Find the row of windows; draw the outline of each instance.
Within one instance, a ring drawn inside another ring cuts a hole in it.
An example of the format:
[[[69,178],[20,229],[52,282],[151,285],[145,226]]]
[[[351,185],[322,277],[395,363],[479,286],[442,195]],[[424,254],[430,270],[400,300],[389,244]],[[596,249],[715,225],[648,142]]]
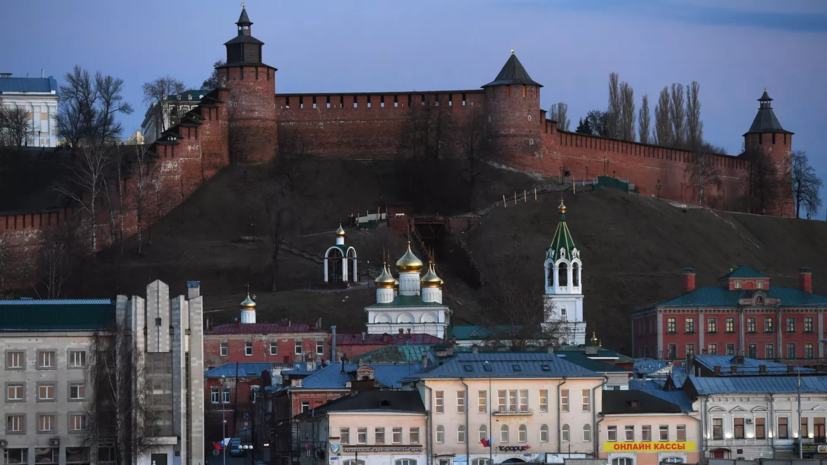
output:
[[[229,347],[228,342],[220,342],[220,356],[225,357],[229,356]],[[294,355],[303,355],[303,341],[298,340],[294,344]],[[269,355],[278,355],[278,343],[272,340],[269,344]],[[254,353],[253,342],[245,342],[245,356],[253,356]],[[324,341],[316,341],[316,354],[321,356],[324,355]]]
[[[211,403],[216,404],[220,403],[229,404],[230,402],[231,393],[230,389],[222,389],[214,386],[211,390]]]
[[[626,425],[623,431],[623,440],[630,442],[636,441],[636,427],[633,425]],[[659,425],[658,430],[658,441],[670,441],[670,430],[669,425]],[[640,440],[643,442],[652,442],[652,425],[642,425]],[[618,426],[607,426],[607,441],[612,442],[618,441]],[[686,425],[677,425],[675,429],[676,435],[676,441],[681,442],[686,441]]]
[[[26,352],[22,350],[11,350],[6,352],[5,357],[5,368],[8,370],[24,370],[26,367]],[[55,369],[57,361],[57,351],[53,350],[37,350],[36,367],[39,369]],[[77,350],[68,350],[68,368],[73,369],[81,369],[86,367],[86,352]]]
[[[24,414],[10,414],[6,416],[6,434],[25,434],[27,431],[27,416]],[[56,414],[50,413],[36,414],[37,422],[37,433],[57,433],[57,426],[56,422],[57,418]],[[83,413],[68,413],[68,426],[69,432],[84,432],[87,428],[87,416]]]
[[[684,329],[686,334],[692,334],[696,332],[696,321],[694,317],[686,317],[684,321]],[[803,333],[814,333],[814,317],[803,317]],[[711,334],[717,334],[718,330],[718,319],[710,316],[707,320],[707,332]],[[751,317],[746,319],[746,332],[752,334],[757,333],[757,318]],[[773,317],[764,317],[763,322],[763,327],[764,333],[774,333],[774,321]],[[677,318],[670,316],[667,320],[667,333],[672,334],[677,334]],[[796,333],[796,317],[786,317],[786,333]],[[725,318],[725,333],[735,333],[735,318]]]
[[[26,402],[26,382],[20,383],[10,383],[6,384],[6,396],[5,398],[7,402]],[[54,382],[38,382],[36,391],[37,401],[55,401],[57,397],[57,388],[58,384]],[[68,382],[68,399],[72,401],[80,401],[86,399],[86,390],[85,383]]]
[[[414,459],[407,458],[405,459],[398,459],[394,461],[394,465],[416,465],[417,461]],[[343,465],[365,465],[364,460],[349,459],[343,461]],[[478,459],[472,460],[472,465],[488,465],[488,460],[484,458],[482,462]]]
[[[391,429],[390,443],[395,444],[402,444],[404,441],[404,429],[401,427],[395,427]],[[373,442],[370,444],[386,444],[386,429],[383,427],[375,427],[373,433]],[[368,427],[356,428],[356,444],[368,444]],[[420,444],[420,429],[417,427],[411,427],[408,431],[408,444]],[[340,428],[339,435],[341,444],[351,444],[350,428]]]
[[[497,390],[497,407],[495,412],[522,412],[529,413],[529,390],[518,390]],[[477,412],[482,413],[488,413],[488,391],[480,390],[477,396]],[[435,398],[434,407],[435,413],[445,413],[445,391],[434,391]],[[581,389],[581,412],[591,412],[591,389]],[[570,412],[570,390],[561,388],[559,400],[562,412]],[[540,412],[549,412],[549,390],[539,390],[538,396]],[[456,390],[456,413],[465,413],[466,405],[465,390]]]
[[[723,418],[712,418],[712,439],[720,440],[725,438],[746,439],[744,438],[766,439],[768,435],[766,428],[766,419],[762,417],[757,417],[753,419],[739,418],[732,418],[732,434],[726,431]],[[790,422],[788,417],[777,417],[776,437],[779,439],[790,439],[790,434]],[[818,438],[825,438],[825,417],[812,418],[813,432],[814,436]],[[810,421],[809,417],[801,417],[801,429],[802,437],[811,437],[809,429]],[[747,431],[747,425],[753,423],[752,431]],[[773,437],[770,433],[768,437]]]
[[[527,425],[520,425],[517,429],[517,442],[522,443],[528,442],[529,431]],[[509,443],[510,439],[510,425],[502,425],[499,429],[499,443]],[[464,425],[458,425],[456,432],[456,443],[466,443],[466,430]],[[548,425],[542,424],[539,430],[539,438],[540,442],[549,442],[549,429]],[[483,424],[478,427],[478,440],[482,441],[483,439],[490,440],[488,426]],[[568,424],[564,424],[561,429],[561,440],[568,443],[571,439],[571,430]],[[445,443],[445,427],[439,424],[436,428],[436,443]],[[582,433],[583,441],[591,442],[591,425],[584,425]]]
[[[568,270],[566,262],[561,262],[557,271],[558,279],[558,286],[563,287],[568,286]],[[575,288],[580,286],[580,270],[578,262],[574,262],[572,266],[572,284]],[[554,286],[554,264],[549,262],[548,269],[548,281],[547,286],[551,287]]]
[[[776,358],[775,347],[773,343],[764,343],[763,359],[772,359]],[[784,356],[789,359],[793,359],[798,358],[796,344],[787,342]],[[815,358],[815,347],[814,343],[804,343],[804,349],[803,358],[807,359],[811,359]],[[758,344],[754,343],[747,344],[747,357],[752,358],[758,358]],[[674,360],[678,358],[677,353],[677,344],[667,344],[667,358]],[[710,343],[705,350],[705,354],[716,355],[719,353],[719,344]],[[685,356],[695,355],[696,349],[694,343],[688,343],[685,347]],[[726,344],[726,355],[735,355],[735,344]]]
[[[29,463],[41,465],[59,464],[59,448],[38,447],[34,449],[33,460],[29,462],[29,450],[26,448],[8,448],[4,450],[3,459],[6,464],[28,465]],[[87,447],[65,447],[65,464],[90,464],[90,449]],[[109,463],[115,463],[116,456],[114,447],[99,447],[97,457],[96,463],[102,464]]]

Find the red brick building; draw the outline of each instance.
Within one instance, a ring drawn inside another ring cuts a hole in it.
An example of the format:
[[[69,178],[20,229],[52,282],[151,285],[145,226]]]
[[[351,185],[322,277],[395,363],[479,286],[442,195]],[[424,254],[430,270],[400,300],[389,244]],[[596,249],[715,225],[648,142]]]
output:
[[[336,345],[337,359],[343,358],[348,359],[385,347],[392,345],[436,345],[453,344],[453,342],[428,334],[411,334],[410,332],[404,333],[400,330],[399,334],[368,334],[364,333],[348,334],[337,334],[335,337]]]
[[[305,324],[288,322],[284,324],[262,323],[245,324],[237,323],[209,327],[205,330],[204,341],[204,365],[209,369],[230,362],[256,362],[287,363],[332,360],[329,343],[330,337],[327,331]]]
[[[812,294],[812,276],[810,268],[800,268],[800,288],[773,287],[770,277],[748,267],[742,266],[720,278],[718,287],[695,288],[695,271],[690,268],[684,269],[684,294],[673,299],[636,310],[632,314],[633,356],[682,360],[692,354],[743,355],[750,358],[773,360],[796,360],[804,365],[824,358],[824,346],[819,341],[825,337],[825,314],[827,310],[827,296]]]

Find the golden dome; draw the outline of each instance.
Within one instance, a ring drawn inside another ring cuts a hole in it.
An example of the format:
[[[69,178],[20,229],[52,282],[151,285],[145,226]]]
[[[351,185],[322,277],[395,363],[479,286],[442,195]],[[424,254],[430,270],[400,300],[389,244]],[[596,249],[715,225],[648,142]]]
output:
[[[386,289],[392,289],[396,283],[396,281],[390,273],[387,268],[387,264],[383,264],[382,272],[375,280],[376,287]]]
[[[399,289],[399,281],[395,279],[394,278],[394,282],[393,289],[398,291]]]
[[[443,284],[442,279],[437,275],[435,271],[433,261],[429,265],[429,270],[420,280],[422,288],[441,288]]]
[[[559,206],[558,207],[558,212],[562,214],[565,214],[566,212],[566,207],[561,199],[561,202]]]
[[[345,232],[345,231],[342,227],[341,222],[338,228],[335,233],[337,237],[344,237],[346,233]]]
[[[423,269],[424,265],[422,261],[413,254],[409,240],[406,253],[396,262],[396,267],[399,272],[414,272],[419,273]]]
[[[246,297],[244,301],[242,301],[240,305],[242,310],[255,310],[256,308],[256,304],[251,298],[248,292]]]
[[[598,339],[596,335],[596,332],[593,332],[593,335],[590,342],[594,345],[598,345]]]

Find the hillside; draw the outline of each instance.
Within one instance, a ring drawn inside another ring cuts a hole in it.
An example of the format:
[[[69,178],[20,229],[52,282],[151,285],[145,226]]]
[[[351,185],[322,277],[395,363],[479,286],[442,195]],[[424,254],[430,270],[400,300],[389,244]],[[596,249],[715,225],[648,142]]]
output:
[[[581,249],[583,264],[584,310],[589,332],[596,331],[604,345],[626,351],[630,345],[628,311],[637,307],[679,295],[682,288],[682,269],[690,265],[697,270],[697,286],[713,286],[719,277],[741,264],[750,266],[772,277],[772,285],[798,287],[798,267],[807,266],[814,268],[813,283],[815,292],[827,294],[827,223],[697,209],[683,211],[668,202],[609,189],[574,195],[566,191],[567,221],[576,245]],[[536,202],[520,203],[515,208],[495,209],[483,218],[481,224],[466,234],[467,246],[483,270],[507,269],[503,279],[526,291],[542,287],[544,253],[552,238],[558,221],[559,196],[547,195]]]

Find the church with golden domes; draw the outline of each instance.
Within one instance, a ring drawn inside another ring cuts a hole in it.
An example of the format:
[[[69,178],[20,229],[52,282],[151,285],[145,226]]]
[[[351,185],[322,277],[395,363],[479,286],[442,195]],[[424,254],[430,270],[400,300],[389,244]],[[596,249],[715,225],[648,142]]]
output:
[[[385,263],[379,276],[375,279],[376,291],[376,303],[364,308],[368,315],[367,334],[395,334],[401,331],[417,334],[428,334],[444,339],[450,322],[451,309],[442,303],[443,281],[436,273],[434,262],[429,262],[426,273],[422,275],[425,265],[413,252],[409,241],[406,252],[396,263],[398,278],[394,278],[389,265]]]

